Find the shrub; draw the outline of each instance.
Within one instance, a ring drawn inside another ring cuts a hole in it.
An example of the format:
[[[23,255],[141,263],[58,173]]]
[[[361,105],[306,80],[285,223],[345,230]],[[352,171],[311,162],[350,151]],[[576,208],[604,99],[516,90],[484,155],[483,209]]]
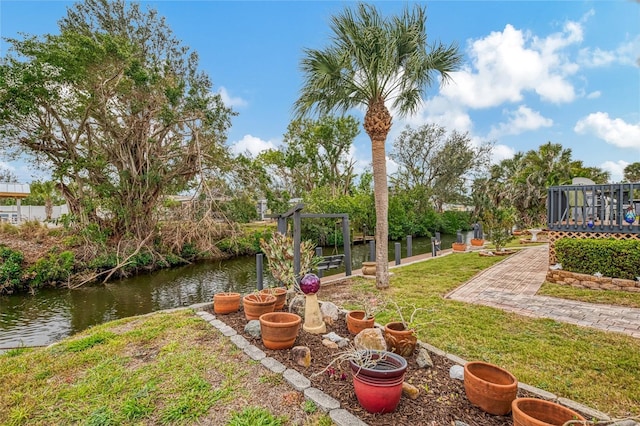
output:
[[[634,279],[640,275],[640,241],[621,241],[613,239],[585,239],[581,240],[564,238],[557,241],[555,245],[557,258],[564,270],[592,275],[598,272],[604,276],[617,278]]]
[[[32,274],[31,285],[36,287],[40,287],[46,284],[53,284],[59,282],[67,282],[73,271],[75,262],[75,257],[73,253],[69,251],[65,251],[58,253],[58,249],[54,248],[44,257],[38,259],[34,265],[30,267],[28,271]]]
[[[5,246],[0,245],[0,293],[7,292],[11,292],[19,286],[21,282],[23,274],[23,269],[22,265],[24,258],[23,254],[19,251],[13,250]]]

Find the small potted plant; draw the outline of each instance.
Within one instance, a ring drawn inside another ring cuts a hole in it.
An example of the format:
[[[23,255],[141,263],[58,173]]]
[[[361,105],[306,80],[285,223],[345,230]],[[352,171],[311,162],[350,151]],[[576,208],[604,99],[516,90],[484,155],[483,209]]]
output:
[[[393,299],[391,302],[395,307],[401,321],[390,322],[385,325],[384,330],[384,337],[387,345],[387,349],[392,352],[400,355],[406,358],[410,356],[414,353],[417,343],[417,337],[415,333],[415,326],[414,319],[416,314],[425,308],[417,308],[414,306],[408,322],[406,321],[401,308]]]
[[[363,330],[369,328],[373,328],[375,324],[375,314],[387,304],[382,303],[380,299],[376,298],[367,298],[362,302],[363,310],[352,310],[346,313],[346,318],[347,328],[352,335],[357,335]]]

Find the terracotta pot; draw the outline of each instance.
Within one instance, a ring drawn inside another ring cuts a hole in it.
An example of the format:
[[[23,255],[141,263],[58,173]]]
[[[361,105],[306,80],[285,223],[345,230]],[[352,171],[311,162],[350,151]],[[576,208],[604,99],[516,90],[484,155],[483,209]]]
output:
[[[463,243],[453,243],[452,246],[452,250],[455,252],[462,252],[466,251],[467,246]]]
[[[511,405],[517,396],[518,382],[516,378],[509,372],[495,365],[479,361],[467,362],[464,367],[464,384],[466,395],[470,402],[490,414],[503,416],[511,411]]]
[[[286,288],[280,287],[275,287],[273,288],[267,288],[260,291],[261,294],[266,294],[273,295],[276,299],[274,310],[282,310],[286,302],[287,292]]]
[[[417,339],[414,330],[407,330],[402,322],[392,322],[385,325],[384,330],[384,337],[387,345],[387,349],[392,352],[402,356],[406,358],[410,356],[414,353],[417,343]]]
[[[471,242],[471,245],[476,247],[480,247],[484,245],[484,240],[482,239],[473,238],[470,242]]]
[[[241,294],[232,292],[223,292],[214,294],[213,301],[214,312],[217,314],[227,314],[235,312],[239,310],[240,304]]]
[[[245,316],[247,320],[257,320],[263,313],[273,312],[275,307],[276,297],[268,294],[259,294],[252,293],[243,297],[243,305]]]
[[[266,348],[275,350],[288,349],[293,347],[299,330],[302,319],[299,315],[293,313],[283,312],[269,312],[261,315],[259,319],[261,328],[261,334],[263,343]]]
[[[353,383],[356,396],[361,406],[368,412],[381,414],[394,411],[399,403],[402,393],[402,387],[407,366],[406,360],[400,356],[386,351],[360,351],[363,357],[367,357],[369,360],[376,361],[372,366],[370,362],[363,363],[350,360],[350,365],[353,375]]]
[[[352,335],[356,335],[366,328],[374,328],[375,319],[373,318],[365,319],[366,311],[358,310],[347,312],[346,317],[347,326],[349,331]]]
[[[559,404],[553,402],[535,398],[516,398],[512,404],[512,411],[514,426],[561,426],[566,422],[570,420],[580,420],[585,421],[584,417],[572,410]]]
[[[363,262],[362,265],[362,274],[364,275],[375,276],[376,274],[376,262]]]

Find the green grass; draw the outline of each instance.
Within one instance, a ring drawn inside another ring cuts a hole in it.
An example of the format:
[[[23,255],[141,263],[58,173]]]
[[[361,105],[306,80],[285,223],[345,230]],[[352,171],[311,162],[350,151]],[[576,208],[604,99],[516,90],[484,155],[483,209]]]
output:
[[[640,308],[640,293],[608,290],[596,290],[575,288],[567,285],[563,285],[545,282],[540,289],[537,294],[542,295],[566,299],[586,302],[598,304],[606,304],[636,308]]]
[[[381,293],[375,289],[375,282],[361,278],[354,280],[353,294],[370,293],[392,298],[410,314],[413,305],[424,309],[416,314],[415,322],[419,338],[448,352],[469,360],[482,360],[494,363],[510,370],[520,381],[571,399],[618,417],[624,417],[630,414],[638,415],[640,402],[640,340],[615,333],[608,333],[549,320],[524,317],[497,309],[444,299],[444,295],[469,279],[476,273],[503,259],[479,256],[473,252],[446,256],[393,270],[390,289]],[[376,316],[376,321],[383,324],[399,318],[393,309],[387,309]]]
[[[230,408],[224,407],[231,402],[250,400],[245,384],[247,380],[258,380],[248,376],[248,370],[260,371],[241,358],[234,345],[208,324],[187,310],[115,321],[92,328],[48,348],[31,350],[23,349],[10,351],[0,357],[0,415],[0,425],[17,425],[81,424],[90,425],[175,424],[195,424],[220,417],[219,412],[226,412],[231,419]],[[269,378],[269,388],[277,385],[274,379]]]
[[[284,425],[285,419],[281,417],[276,417],[268,411],[262,408],[256,407],[248,407],[239,412],[233,413],[231,420],[227,424],[227,426],[279,426]]]

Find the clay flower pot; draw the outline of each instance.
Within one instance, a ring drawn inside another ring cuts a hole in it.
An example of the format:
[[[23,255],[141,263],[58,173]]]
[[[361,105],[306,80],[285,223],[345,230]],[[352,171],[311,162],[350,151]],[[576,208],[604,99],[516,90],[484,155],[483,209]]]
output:
[[[367,412],[383,414],[394,411],[399,403],[402,393],[402,386],[408,362],[402,356],[385,351],[358,351],[363,356],[357,361],[352,359],[349,361],[353,376],[354,390],[359,403]]]
[[[553,402],[535,398],[516,398],[512,404],[512,413],[514,426],[561,426],[566,422],[570,420],[578,420],[585,421],[584,417],[572,410],[559,404]]]
[[[417,339],[414,330],[407,330],[405,326],[402,322],[390,322],[384,326],[384,336],[388,350],[401,356],[406,358],[410,356],[414,353],[417,343]]]
[[[503,416],[511,411],[511,405],[517,396],[518,382],[516,378],[509,372],[495,365],[479,361],[467,362],[464,367],[464,386],[467,397],[471,403],[479,407],[486,412],[490,414]]]
[[[282,310],[286,302],[287,290],[282,287],[275,287],[273,288],[267,288],[260,291],[261,294],[273,295],[276,299],[274,310]]]
[[[476,247],[480,247],[484,245],[484,239],[472,238],[470,242],[471,242],[471,245]]]
[[[347,313],[346,316],[347,327],[349,331],[352,335],[357,335],[363,330],[367,328],[374,328],[375,318],[365,318],[367,312],[360,310],[355,310]]]
[[[376,262],[362,262],[362,268],[361,266],[362,273],[363,275],[374,276],[376,275]]]
[[[222,292],[214,294],[213,303],[214,303],[213,307],[216,314],[227,314],[235,312],[239,310],[241,297],[240,293],[228,292]]]
[[[463,243],[453,243],[452,246],[452,250],[455,252],[462,252],[466,251],[467,246]]]
[[[244,312],[247,320],[257,320],[263,313],[273,312],[275,308],[276,298],[274,295],[252,293],[244,296],[243,301]]]
[[[278,350],[292,348],[296,340],[302,319],[299,315],[293,313],[283,312],[271,312],[260,315],[259,319],[261,328],[261,335],[264,346],[269,349]]]

